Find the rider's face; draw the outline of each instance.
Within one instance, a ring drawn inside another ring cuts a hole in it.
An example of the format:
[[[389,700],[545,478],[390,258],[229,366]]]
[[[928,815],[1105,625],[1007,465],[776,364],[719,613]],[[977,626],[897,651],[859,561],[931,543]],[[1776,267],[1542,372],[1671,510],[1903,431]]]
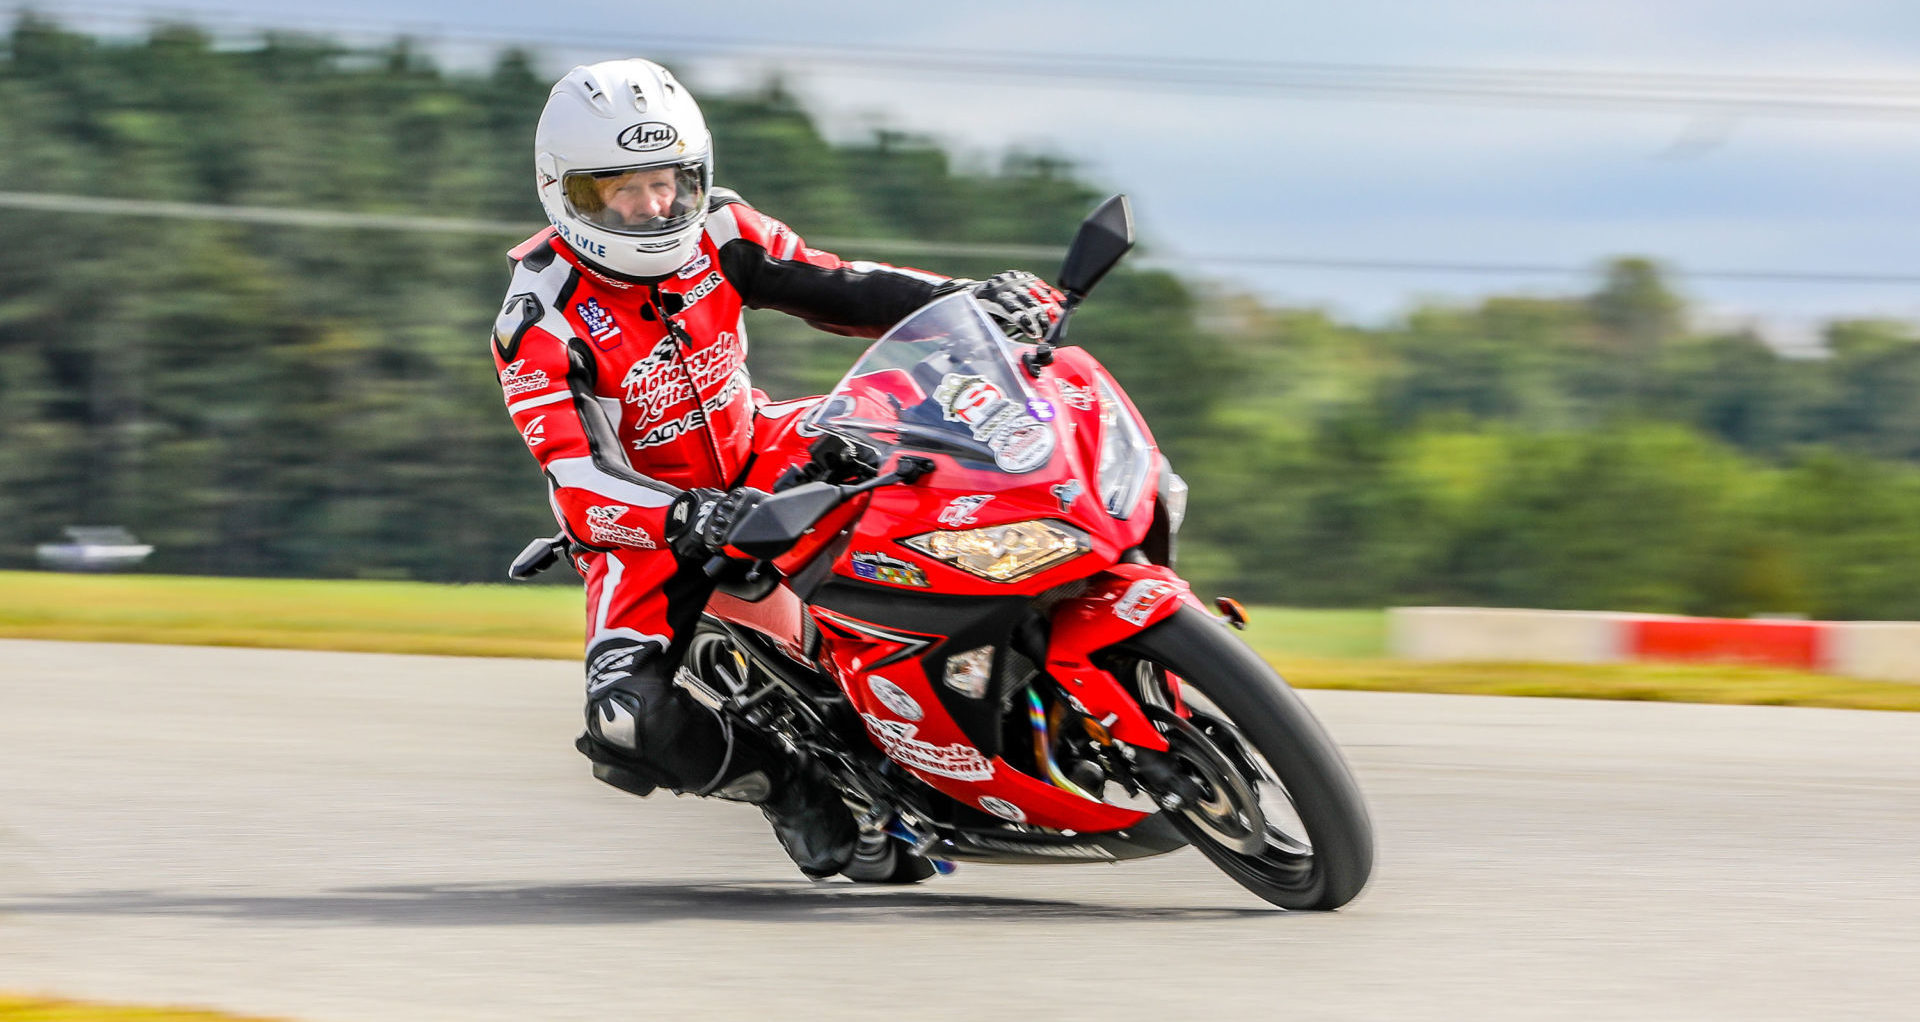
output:
[[[620,216],[626,226],[638,226],[650,220],[668,216],[677,193],[675,168],[663,167],[639,170],[632,173],[596,181],[595,186],[602,201],[609,210]]]

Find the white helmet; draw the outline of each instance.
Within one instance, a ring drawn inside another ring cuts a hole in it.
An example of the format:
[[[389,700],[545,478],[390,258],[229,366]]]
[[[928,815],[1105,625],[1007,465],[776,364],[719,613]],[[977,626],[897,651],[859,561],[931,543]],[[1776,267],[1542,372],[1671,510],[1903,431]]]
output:
[[[597,268],[619,278],[657,278],[676,271],[695,256],[705,221],[712,178],[712,139],[693,96],[662,67],[644,59],[624,59],[575,67],[553,87],[535,132],[537,191],[546,214],[573,251]]]

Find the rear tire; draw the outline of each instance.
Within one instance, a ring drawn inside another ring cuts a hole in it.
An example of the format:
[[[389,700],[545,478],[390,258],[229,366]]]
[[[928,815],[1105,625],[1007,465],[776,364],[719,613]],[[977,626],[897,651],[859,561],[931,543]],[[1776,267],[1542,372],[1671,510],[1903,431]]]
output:
[[[1184,605],[1175,615],[1110,649],[1131,662],[1144,702],[1164,701],[1164,688],[1155,693],[1156,667],[1178,675],[1194,722],[1245,775],[1261,791],[1265,825],[1261,851],[1251,855],[1223,843],[1219,825],[1202,816],[1199,806],[1166,814],[1190,841],[1234,880],[1267,902],[1289,909],[1332,910],[1349,902],[1367,883],[1374,859],[1371,821],[1356,783],[1340,752],[1295,692],[1262,660],[1206,613]]]

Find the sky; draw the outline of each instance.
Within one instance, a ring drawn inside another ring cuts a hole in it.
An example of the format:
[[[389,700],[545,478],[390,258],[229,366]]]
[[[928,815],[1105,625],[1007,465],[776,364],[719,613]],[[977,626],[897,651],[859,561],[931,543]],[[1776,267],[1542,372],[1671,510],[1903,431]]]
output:
[[[836,137],[853,138],[880,126],[933,136],[978,164],[1015,149],[1067,156],[1101,188],[1131,194],[1144,242],[1172,266],[1232,289],[1365,322],[1386,322],[1422,300],[1469,302],[1491,293],[1563,294],[1592,287],[1593,274],[1382,272],[1182,259],[1194,256],[1591,267],[1614,255],[1646,255],[1678,268],[1920,276],[1920,5],[1903,0],[1559,0],[1302,3],[1029,2],[800,4],[763,0],[678,6],[578,0],[558,8],[495,0],[309,0],[293,10],[265,0],[207,0],[152,7],[43,1],[33,6],[83,28],[136,23],[164,10],[213,25],[280,25],[443,38],[437,50],[450,63],[482,61],[504,39],[526,40],[556,76],[574,62],[629,54],[673,62],[696,87],[725,88],[758,82],[777,69]],[[1905,100],[1909,113],[1877,116],[1730,114],[1693,105],[1615,106],[1352,97],[1297,91],[1195,89],[1170,78],[1167,61],[1342,64],[1597,72],[1605,75],[1694,74],[1810,79],[1766,84],[1777,99]],[[1752,323],[1781,344],[1804,344],[1825,318],[1882,315],[1920,321],[1920,284],[1721,281],[1679,277],[1679,288],[1715,323]],[[916,67],[912,53],[930,50],[1015,62],[1043,73],[1088,56],[1126,57],[1124,80],[1009,74],[986,68]],[[837,46],[909,60],[870,64],[800,62],[761,54]],[[719,153],[724,166],[752,153]]]

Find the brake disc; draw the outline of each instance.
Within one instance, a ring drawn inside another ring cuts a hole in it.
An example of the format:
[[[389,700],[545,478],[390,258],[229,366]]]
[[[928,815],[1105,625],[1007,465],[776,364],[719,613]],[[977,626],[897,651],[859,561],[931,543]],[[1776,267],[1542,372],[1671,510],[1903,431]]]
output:
[[[1257,790],[1234,763],[1206,734],[1169,710],[1157,706],[1145,706],[1148,716],[1169,741],[1169,753],[1191,780],[1199,785],[1204,797],[1175,810],[1202,832],[1222,846],[1245,855],[1259,855],[1267,845],[1266,822]]]

